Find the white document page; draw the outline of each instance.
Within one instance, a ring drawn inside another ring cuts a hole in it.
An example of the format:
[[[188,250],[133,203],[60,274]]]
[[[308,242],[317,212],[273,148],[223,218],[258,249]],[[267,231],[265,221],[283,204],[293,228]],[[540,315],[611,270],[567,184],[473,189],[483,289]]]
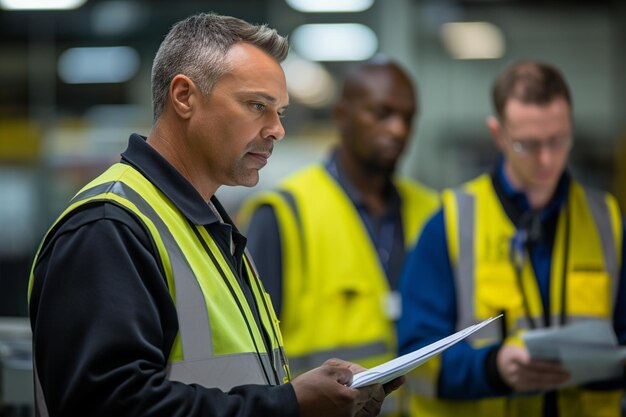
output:
[[[604,320],[589,320],[568,325],[562,327],[532,330],[524,333],[522,337],[532,358],[545,359],[559,361],[564,368],[570,372],[571,378],[563,386],[577,385],[589,382],[617,378],[622,375],[626,358],[626,347],[620,347],[611,324]]]
[[[411,371],[430,359],[463,339],[473,333],[484,327],[500,317],[502,315],[490,318],[480,323],[468,327],[447,337],[414,351],[362,372],[354,375],[351,387],[357,388],[378,383],[384,384]]]

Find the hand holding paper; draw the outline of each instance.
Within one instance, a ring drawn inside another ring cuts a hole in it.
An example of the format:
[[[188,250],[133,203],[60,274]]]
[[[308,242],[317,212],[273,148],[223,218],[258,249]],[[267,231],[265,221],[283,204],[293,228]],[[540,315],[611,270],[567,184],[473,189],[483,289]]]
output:
[[[624,362],[626,358],[626,348],[618,346],[617,339],[610,323],[603,320],[588,320],[556,328],[540,329],[526,332],[522,336],[531,357],[558,361],[571,374],[571,378],[563,384],[563,386],[576,385],[589,382],[617,378],[622,375]]]
[[[503,380],[517,392],[524,392],[551,389],[567,382],[571,375],[562,367],[560,363],[554,360],[536,359],[532,359],[528,351],[525,347],[514,344],[506,343],[499,349],[497,359],[498,370]]]

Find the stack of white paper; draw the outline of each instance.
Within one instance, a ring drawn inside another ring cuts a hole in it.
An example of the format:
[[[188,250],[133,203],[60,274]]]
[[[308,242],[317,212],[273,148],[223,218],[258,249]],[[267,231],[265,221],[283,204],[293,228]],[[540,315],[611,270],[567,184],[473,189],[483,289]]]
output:
[[[532,358],[558,361],[571,375],[570,379],[562,386],[577,385],[588,382],[617,378],[622,375],[626,358],[626,348],[618,346],[617,339],[609,321],[601,320],[589,320],[555,328],[539,329],[526,332],[522,336]]]
[[[357,374],[353,378],[351,386],[355,388],[379,383],[383,384],[388,382],[411,371],[441,352],[455,344],[471,334],[484,327],[502,315],[490,318],[480,323],[468,327],[445,338],[419,349]]]

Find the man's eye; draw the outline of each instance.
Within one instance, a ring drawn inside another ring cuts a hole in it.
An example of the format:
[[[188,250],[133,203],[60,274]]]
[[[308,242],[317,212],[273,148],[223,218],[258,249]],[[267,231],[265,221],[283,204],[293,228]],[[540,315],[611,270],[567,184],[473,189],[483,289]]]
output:
[[[385,108],[376,108],[372,110],[372,112],[376,118],[381,120],[386,118],[390,116],[391,112],[389,109]]]
[[[260,103],[252,103],[252,107],[256,110],[260,111],[264,111],[266,107],[264,104]]]

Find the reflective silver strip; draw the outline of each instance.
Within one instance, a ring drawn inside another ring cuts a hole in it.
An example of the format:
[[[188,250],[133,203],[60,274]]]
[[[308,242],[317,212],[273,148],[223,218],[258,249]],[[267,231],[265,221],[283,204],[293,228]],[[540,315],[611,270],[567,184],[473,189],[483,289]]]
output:
[[[196,383],[207,388],[218,388],[226,392],[236,386],[242,385],[242,380],[247,384],[251,384],[268,385],[265,377],[259,370],[259,356],[255,353],[243,353],[228,355],[221,355],[202,360],[194,361],[173,362],[169,364],[167,372],[170,380],[181,382],[188,384]],[[269,359],[267,354],[263,353],[261,356],[271,370]]]
[[[135,191],[121,182],[111,182],[96,186],[76,196],[73,201],[89,198],[107,192],[113,193],[132,202],[145,215],[154,223],[165,246],[169,256],[176,288],[176,306],[184,361],[171,364],[168,369],[168,377],[172,380],[184,381],[188,383],[198,383],[208,387],[222,386],[229,389],[236,385],[241,385],[242,381],[249,383],[269,384],[262,371],[263,367],[256,352],[228,356],[222,355],[214,356],[212,336],[206,303],[197,279],[177,243],[160,217],[148,203]],[[272,368],[267,354],[260,354],[268,370]],[[226,368],[233,377],[229,379],[223,375]],[[248,358],[248,360],[235,360],[231,358]],[[236,381],[235,385],[230,385],[232,381]],[[224,364],[221,363],[223,357]]]
[[[475,256],[474,252],[475,222],[475,197],[459,188],[453,190],[457,206],[458,246],[458,256],[452,265],[455,284],[457,312],[456,330],[460,330],[476,323],[475,310]],[[426,398],[437,399],[437,382],[428,377],[416,372],[412,372],[407,379],[407,387],[410,393]],[[491,332],[490,328],[498,326],[487,326],[467,338],[470,342],[485,338],[491,338],[494,336],[482,332]]]
[[[409,375],[406,381],[406,383],[409,393],[418,395],[423,397],[430,398],[436,398],[437,393],[436,390],[437,383],[424,375],[414,372]]]
[[[611,311],[613,311],[615,306],[617,295],[619,276],[617,254],[614,240],[614,236],[609,209],[603,192],[596,190],[585,188],[585,195],[587,199],[587,204],[591,212],[600,237],[603,251],[606,270],[610,277],[611,281],[612,307]]]
[[[458,218],[457,221],[459,235],[458,240],[459,245],[458,256],[454,275],[456,283],[457,301],[458,314],[457,327],[459,330],[475,323],[475,278],[474,274],[475,270],[474,237],[475,239],[475,197],[457,188],[454,192],[456,198]]]
[[[455,274],[456,287],[457,291],[458,319],[457,329],[462,329],[476,322],[474,315],[475,287],[474,266],[475,258],[474,254],[475,212],[475,197],[459,189],[454,190],[457,203],[459,236],[459,257]],[[611,285],[613,310],[616,300],[619,275],[617,256],[609,209],[605,199],[604,193],[594,190],[585,189],[587,203],[599,232],[604,255],[605,266],[611,279]],[[499,337],[497,326],[488,326],[471,335],[467,338],[473,341]],[[516,320],[516,329],[528,329],[528,323],[526,317],[521,317]],[[584,320],[598,317],[568,316],[568,322]],[[552,323],[559,323],[561,317],[560,316],[552,317]],[[542,321],[542,317],[536,315],[532,320],[537,323]]]
[[[273,355],[275,367],[279,379],[278,384],[282,384],[283,382],[291,380],[291,376],[287,372],[288,362],[285,354],[281,347],[280,347],[273,350]],[[271,370],[271,363],[269,368]]]
[[[212,337],[206,303],[197,279],[177,243],[160,217],[148,203],[135,191],[121,182],[112,182],[99,185],[76,196],[72,201],[85,199],[108,192],[115,194],[130,201],[146,216],[154,223],[167,250],[172,268],[176,291],[176,297],[175,301],[179,324],[179,330],[184,360],[193,361],[213,356],[213,348]]]
[[[351,361],[357,361],[362,359],[390,353],[390,350],[384,342],[379,341],[373,343],[360,345],[352,347],[345,347],[329,350],[312,352],[310,354],[298,356],[291,356],[289,360],[290,367],[294,375],[304,372],[319,366],[327,360],[333,358],[339,358]]]
[[[476,206],[476,197],[460,189],[454,189],[455,197],[456,196],[458,217],[457,221],[459,236],[458,235],[459,249],[455,274],[458,312],[457,331],[477,323],[475,312],[476,290],[475,264],[476,260],[475,250]],[[468,341],[475,343],[484,340],[493,341],[501,338],[498,326],[487,326],[468,336]]]
[[[37,367],[35,366],[34,353],[33,351],[33,364],[34,378],[35,400],[35,407],[36,417],[48,417],[49,415],[47,408],[43,391],[38,374]]]

